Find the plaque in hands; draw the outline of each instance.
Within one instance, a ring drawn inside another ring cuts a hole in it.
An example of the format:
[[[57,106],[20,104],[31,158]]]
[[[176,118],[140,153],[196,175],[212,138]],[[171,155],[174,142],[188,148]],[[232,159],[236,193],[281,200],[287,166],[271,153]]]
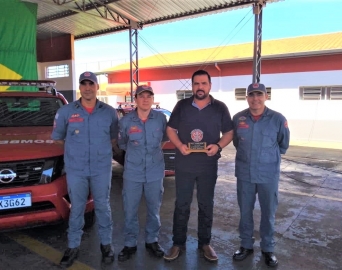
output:
[[[206,153],[208,151],[206,148],[206,142],[202,142],[203,136],[203,131],[199,129],[195,129],[191,131],[191,139],[194,141],[188,143],[188,151],[191,152],[202,152]]]

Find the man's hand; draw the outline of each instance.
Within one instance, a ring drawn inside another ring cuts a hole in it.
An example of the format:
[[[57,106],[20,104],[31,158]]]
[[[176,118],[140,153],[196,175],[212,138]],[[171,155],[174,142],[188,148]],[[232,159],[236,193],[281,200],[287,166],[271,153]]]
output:
[[[206,149],[208,150],[207,155],[209,156],[213,156],[217,154],[218,150],[218,146],[215,144],[211,144],[207,146]]]
[[[184,155],[188,155],[192,152],[188,151],[189,150],[187,145],[183,144],[182,144],[178,147],[177,147],[182,154]]]
[[[59,145],[64,146],[65,141],[63,140],[54,140],[54,143]]]

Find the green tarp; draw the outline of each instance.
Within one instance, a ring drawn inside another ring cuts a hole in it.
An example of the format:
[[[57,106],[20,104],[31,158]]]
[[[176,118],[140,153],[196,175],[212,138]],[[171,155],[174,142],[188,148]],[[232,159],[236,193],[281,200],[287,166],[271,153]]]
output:
[[[13,79],[34,80],[38,80],[36,47],[36,32],[37,10],[37,4],[24,2],[17,0],[0,0],[0,72],[0,79]],[[0,91],[9,90],[14,90],[14,87],[7,88],[9,87],[0,86]],[[28,91],[27,86],[24,90]]]

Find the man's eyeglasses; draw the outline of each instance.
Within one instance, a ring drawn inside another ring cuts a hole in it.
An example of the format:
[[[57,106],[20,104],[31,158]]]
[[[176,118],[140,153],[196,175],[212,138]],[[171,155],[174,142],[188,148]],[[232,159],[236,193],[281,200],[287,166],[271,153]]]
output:
[[[248,97],[262,97],[264,94],[264,92],[262,92],[256,91],[258,92],[254,92],[248,93]]]

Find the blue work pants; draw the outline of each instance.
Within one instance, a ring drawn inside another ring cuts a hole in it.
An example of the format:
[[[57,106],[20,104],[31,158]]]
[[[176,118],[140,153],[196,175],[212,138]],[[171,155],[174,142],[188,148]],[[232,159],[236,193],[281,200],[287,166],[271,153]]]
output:
[[[95,212],[97,223],[99,237],[102,245],[112,244],[112,218],[109,198],[110,199],[111,180],[112,172],[110,168],[99,175],[89,176],[80,176],[71,172],[67,173],[67,179],[68,191],[71,202],[71,207],[69,220],[68,237],[68,247],[71,248],[80,247],[81,239],[83,233],[84,217],[86,204],[90,191],[94,201]]]
[[[145,231],[145,242],[148,243],[158,242],[160,227],[161,227],[160,214],[159,215],[164,190],[163,185],[163,179],[150,182],[136,182],[124,179],[122,193],[125,218],[124,237],[125,235],[124,246],[133,247],[137,245],[137,240],[139,232],[139,227],[138,212],[142,194],[144,194],[146,203],[147,213]]]
[[[278,181],[271,183],[251,183],[247,181],[238,180],[237,181],[237,196],[240,209],[240,217],[239,230],[241,241],[241,246],[247,249],[253,249],[254,239],[253,235],[254,229],[253,212],[256,199],[256,195],[257,193],[261,211],[260,232],[261,241],[260,245],[263,252],[274,252],[275,241],[274,240],[274,229],[275,215],[278,204]]]

